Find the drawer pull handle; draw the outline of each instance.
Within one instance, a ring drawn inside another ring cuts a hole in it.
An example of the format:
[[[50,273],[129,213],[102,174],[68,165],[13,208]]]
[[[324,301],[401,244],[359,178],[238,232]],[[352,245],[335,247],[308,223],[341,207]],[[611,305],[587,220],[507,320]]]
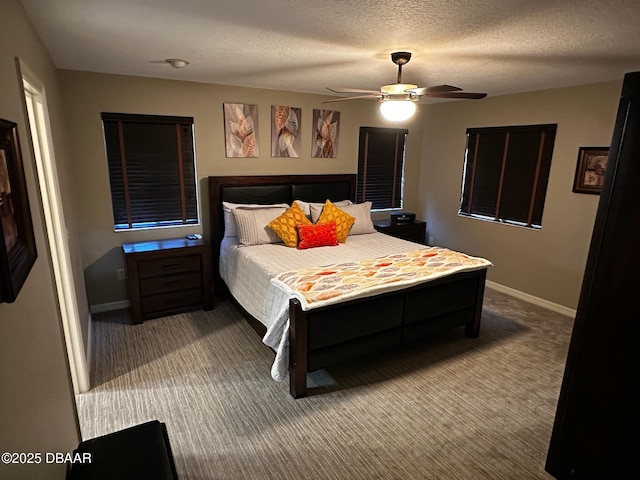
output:
[[[180,266],[180,264],[178,263],[174,263],[170,264],[166,264],[161,267],[164,269],[173,269]]]

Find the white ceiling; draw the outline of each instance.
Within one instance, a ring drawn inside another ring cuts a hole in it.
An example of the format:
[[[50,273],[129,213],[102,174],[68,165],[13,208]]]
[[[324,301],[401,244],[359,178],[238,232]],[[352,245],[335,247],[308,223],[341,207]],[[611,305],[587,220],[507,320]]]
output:
[[[403,81],[421,86],[451,84],[472,92],[487,92],[490,96],[621,79],[625,72],[640,70],[640,2],[636,0],[192,0],[20,0],[57,68],[182,80],[328,95],[325,86],[373,89],[396,81],[397,67],[389,60],[391,51],[412,51],[412,61],[403,70]],[[175,69],[163,61],[169,58],[180,58],[191,62],[184,69]]]

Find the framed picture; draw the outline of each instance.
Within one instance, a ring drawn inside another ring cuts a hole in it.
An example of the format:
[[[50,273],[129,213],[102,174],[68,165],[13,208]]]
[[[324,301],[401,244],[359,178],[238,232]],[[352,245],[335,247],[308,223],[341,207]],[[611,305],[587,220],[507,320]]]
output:
[[[299,157],[300,147],[301,142],[300,135],[301,108],[282,106],[271,106],[271,157]]]
[[[22,161],[17,132],[17,125],[9,121],[0,119],[0,269],[0,302],[14,302],[37,257],[34,234]]]
[[[601,193],[608,157],[609,147],[580,147],[578,157],[574,183],[573,192],[578,193],[597,194]]]
[[[225,138],[225,152],[227,158],[236,158],[259,157],[258,126],[258,106],[254,105],[230,103],[223,103],[224,118]]]
[[[313,109],[313,131],[312,136],[313,140],[312,149],[312,158],[336,158],[338,149],[339,131],[340,112],[328,110]]]

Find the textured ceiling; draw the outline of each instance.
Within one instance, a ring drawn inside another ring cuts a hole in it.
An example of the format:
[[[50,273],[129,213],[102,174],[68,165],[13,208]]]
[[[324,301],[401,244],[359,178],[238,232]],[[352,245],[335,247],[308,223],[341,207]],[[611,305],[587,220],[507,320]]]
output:
[[[396,80],[397,71],[388,54],[400,50],[414,53],[410,63],[403,69],[403,82],[423,86],[450,84],[471,91],[496,95],[621,79],[625,72],[640,70],[640,2],[636,0],[483,0],[101,0],[20,0],[57,67],[67,69],[162,78],[320,94],[329,94],[325,86],[374,89]],[[180,58],[191,62],[186,68],[176,70],[163,61],[168,58]]]

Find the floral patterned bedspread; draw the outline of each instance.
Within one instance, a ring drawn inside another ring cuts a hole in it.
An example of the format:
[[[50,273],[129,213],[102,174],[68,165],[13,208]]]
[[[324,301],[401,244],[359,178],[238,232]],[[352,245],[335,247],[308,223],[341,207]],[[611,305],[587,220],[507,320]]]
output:
[[[430,247],[397,254],[389,255],[373,259],[307,268],[301,270],[285,272],[273,278],[271,282],[292,296],[299,299],[303,310],[308,310],[352,299],[400,289],[462,271],[470,271],[492,266],[491,262],[483,258],[469,256],[463,253],[440,247]]]

